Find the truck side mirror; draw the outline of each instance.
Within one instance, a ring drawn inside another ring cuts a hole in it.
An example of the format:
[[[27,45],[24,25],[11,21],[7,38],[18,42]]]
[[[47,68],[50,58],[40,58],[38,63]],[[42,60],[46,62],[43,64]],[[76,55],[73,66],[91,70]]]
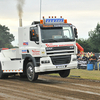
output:
[[[74,33],[76,38],[78,38],[77,32],[78,33],[76,28],[74,28]]]

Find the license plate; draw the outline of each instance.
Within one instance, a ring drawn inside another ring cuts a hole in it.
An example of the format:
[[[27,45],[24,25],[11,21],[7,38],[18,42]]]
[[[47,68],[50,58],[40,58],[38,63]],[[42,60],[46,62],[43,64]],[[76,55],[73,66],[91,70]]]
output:
[[[64,65],[62,66],[56,66],[56,68],[65,68],[67,66]]]

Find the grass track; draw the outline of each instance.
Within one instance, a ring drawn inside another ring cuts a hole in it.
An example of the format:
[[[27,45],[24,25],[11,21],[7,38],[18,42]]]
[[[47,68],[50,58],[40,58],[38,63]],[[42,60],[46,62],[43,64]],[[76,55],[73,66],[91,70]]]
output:
[[[69,77],[74,76],[80,76],[80,78],[85,79],[99,80],[100,80],[100,71],[98,70],[92,70],[92,71],[80,69],[71,69],[71,71]]]
[[[70,74],[68,77],[69,77],[73,78],[71,77],[76,78],[88,79],[95,80],[99,80],[100,82],[100,71],[98,70],[91,70],[91,71],[84,69],[71,69]],[[59,76],[59,74],[51,74],[49,75]]]

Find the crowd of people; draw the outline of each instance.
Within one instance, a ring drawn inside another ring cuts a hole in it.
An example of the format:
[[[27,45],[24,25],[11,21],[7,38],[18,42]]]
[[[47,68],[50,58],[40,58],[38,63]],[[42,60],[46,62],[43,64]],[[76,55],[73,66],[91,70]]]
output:
[[[92,53],[88,52],[88,53],[83,52],[79,52],[81,53],[77,54],[77,58],[78,60],[87,61],[87,64],[93,64],[93,65],[97,71],[98,68],[97,65],[98,62],[100,62],[100,56],[99,59],[95,56],[95,53],[90,52]]]

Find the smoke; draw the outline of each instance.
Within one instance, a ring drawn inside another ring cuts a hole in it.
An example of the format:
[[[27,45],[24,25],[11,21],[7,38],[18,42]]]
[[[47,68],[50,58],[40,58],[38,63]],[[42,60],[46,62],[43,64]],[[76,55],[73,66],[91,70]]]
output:
[[[25,2],[25,0],[17,0],[17,7],[18,11],[19,19],[22,19],[23,10],[23,6]]]

